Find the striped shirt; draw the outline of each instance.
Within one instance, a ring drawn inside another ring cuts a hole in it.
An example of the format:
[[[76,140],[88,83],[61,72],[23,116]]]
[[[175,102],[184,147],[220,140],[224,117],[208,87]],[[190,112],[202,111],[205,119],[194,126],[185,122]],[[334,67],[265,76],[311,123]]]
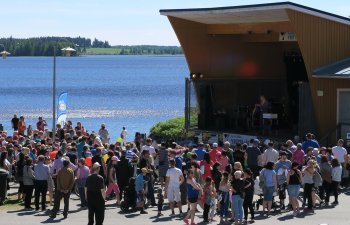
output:
[[[127,150],[126,153],[126,159],[128,159],[130,161],[134,158],[135,154],[136,153],[132,150]]]

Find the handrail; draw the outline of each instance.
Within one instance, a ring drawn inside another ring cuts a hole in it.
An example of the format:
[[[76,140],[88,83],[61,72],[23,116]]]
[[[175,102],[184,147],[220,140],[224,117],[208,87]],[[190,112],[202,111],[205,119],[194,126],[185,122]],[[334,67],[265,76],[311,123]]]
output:
[[[327,147],[329,145],[331,141],[330,140],[331,135],[335,132],[337,132],[337,135],[336,140],[338,140],[341,136],[341,127],[345,125],[346,126],[350,126],[350,123],[345,123],[341,122],[343,123],[339,123],[324,136],[321,138],[319,142],[323,144],[325,142]],[[337,141],[333,142],[336,143],[336,142]]]

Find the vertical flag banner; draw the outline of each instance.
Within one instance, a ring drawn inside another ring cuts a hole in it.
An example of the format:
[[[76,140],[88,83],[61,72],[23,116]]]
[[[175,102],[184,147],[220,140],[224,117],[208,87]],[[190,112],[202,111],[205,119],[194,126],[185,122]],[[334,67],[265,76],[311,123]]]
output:
[[[67,119],[67,99],[68,93],[66,92],[64,92],[59,95],[58,104],[58,115],[57,124],[61,124],[62,128],[65,124]]]

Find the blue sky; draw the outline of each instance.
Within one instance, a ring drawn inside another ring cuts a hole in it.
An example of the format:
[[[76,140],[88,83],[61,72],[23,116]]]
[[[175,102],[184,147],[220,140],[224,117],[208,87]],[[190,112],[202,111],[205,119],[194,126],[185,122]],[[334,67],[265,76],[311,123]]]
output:
[[[114,45],[121,44],[125,45],[142,44],[173,45],[179,45],[178,41],[171,26],[166,17],[159,15],[159,9],[210,7],[230,6],[246,4],[252,4],[274,2],[279,1],[265,0],[168,0],[129,0],[125,1],[119,0],[13,0],[9,1],[2,1],[0,5],[2,18],[0,21],[0,37],[8,37],[10,36],[22,38],[42,36],[69,36],[73,37],[78,36],[107,40]],[[344,16],[350,16],[350,0],[295,0],[294,2]]]

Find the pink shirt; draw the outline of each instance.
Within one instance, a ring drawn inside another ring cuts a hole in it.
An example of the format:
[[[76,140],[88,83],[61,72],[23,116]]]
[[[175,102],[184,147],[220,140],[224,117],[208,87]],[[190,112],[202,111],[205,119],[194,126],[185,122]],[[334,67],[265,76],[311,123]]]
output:
[[[229,158],[226,156],[222,156],[216,161],[219,162],[221,164],[220,168],[220,172],[223,173],[225,171],[226,167],[227,166],[229,162]]]
[[[303,150],[297,150],[293,153],[292,162],[296,161],[297,162],[301,165],[303,164],[304,156],[305,154]]]

